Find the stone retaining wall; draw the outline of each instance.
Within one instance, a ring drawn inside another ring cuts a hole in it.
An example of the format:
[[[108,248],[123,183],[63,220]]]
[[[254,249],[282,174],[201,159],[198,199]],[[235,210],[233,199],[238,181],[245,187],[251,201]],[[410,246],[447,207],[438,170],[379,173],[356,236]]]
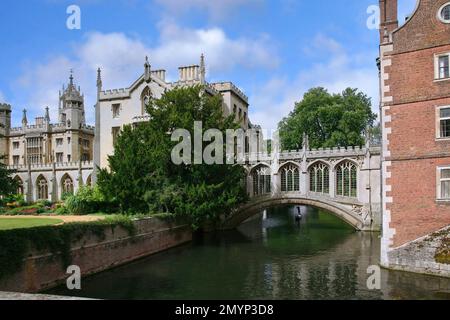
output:
[[[125,230],[119,227],[113,228],[109,226],[105,227],[105,237],[101,239],[95,234],[87,234],[79,241],[73,243],[71,251],[72,264],[80,267],[83,276],[89,275],[109,269],[168,249],[182,244],[192,240],[192,231],[188,225],[173,224],[156,219],[144,219],[135,221],[136,233],[133,237]],[[13,275],[0,280],[0,291],[35,293],[58,285],[65,282],[68,276],[59,255],[56,256],[50,253],[36,252],[30,252],[29,256],[24,262],[23,268]]]
[[[388,258],[389,264],[383,266],[390,269],[404,271],[441,276],[450,278],[450,264],[446,263],[439,263],[439,255],[442,260],[450,261],[450,256],[448,256],[448,247],[450,236],[450,226],[439,231],[427,236],[409,243],[405,245],[388,252]],[[444,260],[442,256],[445,254],[447,255]]]

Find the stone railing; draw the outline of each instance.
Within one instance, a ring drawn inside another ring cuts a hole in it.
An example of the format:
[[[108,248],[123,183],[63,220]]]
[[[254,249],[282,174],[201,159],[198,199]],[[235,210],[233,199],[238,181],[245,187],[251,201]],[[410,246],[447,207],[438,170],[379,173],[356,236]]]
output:
[[[31,171],[41,171],[39,170],[45,171],[52,170],[54,164],[56,169],[67,169],[71,168],[75,169],[79,168],[80,162],[76,161],[72,162],[65,162],[45,164],[18,165],[7,166],[9,170],[22,171],[27,171],[30,167]],[[92,161],[82,161],[81,164],[82,169],[93,169],[94,167],[94,162]]]

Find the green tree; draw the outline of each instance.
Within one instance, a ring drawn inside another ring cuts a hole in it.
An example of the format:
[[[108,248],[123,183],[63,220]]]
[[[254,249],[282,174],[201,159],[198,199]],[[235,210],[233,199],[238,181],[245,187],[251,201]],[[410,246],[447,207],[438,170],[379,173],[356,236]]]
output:
[[[295,108],[288,117],[284,118],[279,124],[280,141],[285,150],[301,149],[302,145],[302,139],[303,133],[307,133],[309,137],[310,147],[313,148],[343,146],[355,146],[364,144],[364,132],[368,126],[372,126],[376,116],[371,110],[371,101],[369,97],[356,89],[347,88],[340,94],[331,94],[324,88],[318,87],[310,90],[305,94],[302,101],[296,103]]]
[[[126,126],[117,139],[114,155],[109,157],[109,169],[100,171],[98,181],[99,187],[106,196],[116,200],[124,212],[145,213],[170,213],[181,216],[189,217],[194,228],[200,227],[204,222],[216,221],[220,214],[228,214],[238,205],[246,201],[246,194],[243,182],[246,174],[241,166],[220,164],[209,165],[205,164],[187,164],[177,165],[172,162],[171,152],[178,143],[171,141],[171,133],[178,129],[186,129],[194,138],[194,121],[202,121],[204,132],[209,129],[219,129],[223,134],[224,142],[226,129],[236,129],[240,127],[234,122],[232,117],[224,118],[222,110],[222,97],[205,94],[201,86],[190,88],[179,88],[167,92],[159,99],[152,101],[147,109],[152,120],[133,127]],[[194,147],[191,154],[193,160]],[[204,147],[210,143],[203,143]]]
[[[5,156],[0,156],[0,196],[3,198],[13,195],[16,193],[18,187],[16,182],[12,177],[15,171],[11,170],[10,171],[4,163]]]

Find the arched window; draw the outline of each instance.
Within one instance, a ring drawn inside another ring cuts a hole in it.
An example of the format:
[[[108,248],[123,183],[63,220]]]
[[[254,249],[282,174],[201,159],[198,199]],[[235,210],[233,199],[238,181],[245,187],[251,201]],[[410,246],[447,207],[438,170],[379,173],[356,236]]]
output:
[[[40,176],[37,180],[37,186],[36,184],[37,190],[37,196],[38,200],[47,200],[48,198],[48,184],[46,179],[42,176]]]
[[[254,195],[260,195],[267,194],[271,192],[271,175],[270,168],[265,166],[259,166],[253,170],[252,177],[253,175],[253,191]]]
[[[148,114],[147,113],[147,106],[149,105],[151,98],[152,100],[152,95],[151,91],[149,87],[146,87],[142,92],[141,96],[142,110],[141,109],[142,115]]]
[[[336,193],[338,196],[351,197],[357,197],[357,169],[356,165],[352,162],[348,161],[341,162],[336,168]]]
[[[22,179],[18,176],[17,176],[14,178],[14,182],[15,180],[17,186],[16,193],[19,195],[24,195],[24,187]]]
[[[74,192],[74,187],[72,178],[67,174],[65,175],[64,175],[61,181],[62,194],[73,194]]]
[[[328,194],[330,189],[329,184],[330,184],[329,173],[329,167],[325,164],[320,162],[311,166],[308,171],[309,172],[310,186],[310,192],[320,193],[324,194]]]
[[[290,164],[283,166],[280,171],[281,173],[281,191],[284,192],[300,191],[299,180],[300,179],[299,168],[293,164]]]
[[[92,175],[89,175],[86,181],[86,185],[88,186],[92,186]]]

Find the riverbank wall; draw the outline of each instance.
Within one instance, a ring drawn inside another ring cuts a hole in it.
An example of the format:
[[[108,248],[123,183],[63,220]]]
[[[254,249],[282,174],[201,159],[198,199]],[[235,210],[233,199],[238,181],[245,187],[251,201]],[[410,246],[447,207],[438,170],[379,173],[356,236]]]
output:
[[[439,231],[396,248],[388,252],[388,264],[382,264],[382,266],[388,269],[445,277],[450,278],[450,226]]]
[[[116,267],[183,244],[192,241],[192,231],[189,225],[165,221],[154,218],[135,220],[133,234],[121,227],[106,226],[102,235],[89,232],[79,239],[72,241],[70,249],[70,265],[80,267],[82,277],[90,275]],[[62,253],[40,252],[34,249],[30,249],[25,258],[22,266],[16,273],[0,276],[0,291],[28,293],[37,293],[65,283],[72,274],[67,274],[67,267],[63,264]]]

